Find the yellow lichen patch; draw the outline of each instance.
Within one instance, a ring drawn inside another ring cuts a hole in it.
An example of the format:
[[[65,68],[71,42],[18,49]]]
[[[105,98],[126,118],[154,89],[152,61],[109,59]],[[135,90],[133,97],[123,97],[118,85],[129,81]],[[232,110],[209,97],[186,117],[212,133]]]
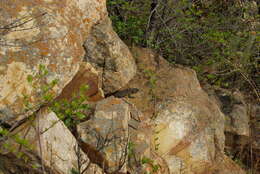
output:
[[[13,62],[9,64],[8,63],[7,73],[0,78],[0,106],[2,106],[12,104],[16,101],[17,98],[22,97],[24,96],[22,95],[30,95],[32,92],[32,88],[30,84],[28,83],[27,78],[29,74],[31,74],[26,68],[25,64],[21,62]]]

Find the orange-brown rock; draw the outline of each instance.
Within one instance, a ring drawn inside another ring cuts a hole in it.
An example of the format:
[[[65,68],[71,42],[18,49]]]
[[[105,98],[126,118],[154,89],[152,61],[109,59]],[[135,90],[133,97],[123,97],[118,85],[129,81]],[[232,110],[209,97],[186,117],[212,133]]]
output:
[[[12,1],[2,0],[0,4],[0,120],[9,121],[19,120],[36,110],[42,104],[41,87],[55,79],[59,80],[58,84],[52,90],[53,95],[57,96],[63,88],[73,77],[77,72],[79,68],[79,64],[82,60],[84,55],[83,43],[87,37],[92,26],[107,15],[106,8],[106,0],[101,0],[97,1],[91,0],[64,0],[60,1],[48,0],[42,0],[30,1],[26,0]],[[39,65],[45,66],[48,72],[45,77],[41,77],[37,88],[32,87],[27,80],[27,76],[35,76],[39,71]],[[24,96],[28,96],[31,106],[30,113],[24,110]]]
[[[93,102],[98,101],[104,98],[104,96],[101,86],[99,78],[98,73],[89,63],[83,62],[80,65],[80,67],[77,73],[70,82],[70,83],[66,85],[62,92],[57,99],[57,100],[64,99],[71,100],[73,97],[73,95],[79,95],[80,91],[80,87],[81,88],[85,85],[89,86],[88,87],[88,88],[85,92],[85,97],[86,95],[88,101]]]
[[[186,174],[212,174],[215,167],[216,167],[215,160],[223,154],[224,146],[224,116],[217,104],[212,100],[208,96],[202,89],[196,76],[195,71],[178,65],[174,66],[170,65],[166,60],[149,49],[133,48],[132,51],[136,61],[138,70],[136,76],[121,90],[135,88],[140,90],[128,98],[127,95],[124,99],[133,104],[143,113],[142,121],[152,119],[153,127],[151,130],[153,134],[151,142],[157,154],[164,158],[169,167],[171,173],[182,172]]]
[[[118,36],[114,31],[112,27],[111,20],[107,17],[102,20],[96,25],[92,29],[89,37],[85,40],[84,46],[86,51],[85,60],[90,63],[97,69],[100,74],[102,81],[102,89],[104,90],[105,94],[114,92],[125,86],[134,76],[136,72],[136,66],[133,58],[128,48],[124,43]]]

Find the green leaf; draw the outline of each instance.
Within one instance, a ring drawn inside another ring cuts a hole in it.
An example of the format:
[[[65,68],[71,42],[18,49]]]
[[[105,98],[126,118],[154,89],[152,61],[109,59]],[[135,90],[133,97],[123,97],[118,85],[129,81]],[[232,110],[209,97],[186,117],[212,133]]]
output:
[[[40,64],[39,67],[39,73],[41,77],[48,75],[49,72],[48,71],[45,66],[46,65]]]
[[[64,120],[65,119],[65,115],[61,113],[57,113],[57,115],[60,120]]]
[[[71,118],[67,118],[66,120],[65,118],[64,124],[68,127],[70,127],[72,122],[72,119]]]
[[[72,114],[72,110],[69,108],[68,107],[65,111],[65,114],[70,115]]]
[[[225,87],[229,87],[229,83],[227,82],[222,85]]]
[[[34,169],[40,168],[38,167],[40,166],[36,163],[34,164],[33,164],[30,166]]]
[[[84,114],[80,112],[76,112],[76,116],[80,119],[84,119],[86,117],[85,114]]]
[[[32,75],[28,75],[27,77],[27,81],[30,83],[32,83],[33,79],[33,76]]]
[[[53,94],[50,93],[45,95],[44,94],[43,99],[48,102],[49,101],[53,100],[54,97]]]
[[[41,89],[45,94],[48,90],[49,92],[49,88],[50,89],[48,85],[42,85]]]
[[[54,102],[53,106],[55,109],[59,109],[61,106],[62,105],[58,102]]]
[[[1,129],[0,130],[0,134],[4,136],[8,135],[9,133],[9,131],[0,127]]]
[[[141,161],[142,164],[152,164],[153,162],[154,161],[149,158],[145,157],[143,157]]]
[[[89,86],[88,85],[84,85],[80,87],[80,92],[86,92],[89,88]]]
[[[212,74],[208,74],[207,77],[209,79],[215,79],[216,77],[216,75]]]
[[[71,174],[80,174],[76,169],[72,168],[71,170]]]
[[[89,109],[89,105],[87,104],[81,104],[80,109],[85,110]]]
[[[78,108],[79,104],[76,100],[73,100],[71,103],[71,107],[74,109]]]
[[[157,172],[159,170],[160,166],[157,164],[155,165],[153,165],[152,168],[153,172]]]
[[[51,81],[51,85],[52,87],[56,85],[58,83],[58,79],[55,79]]]

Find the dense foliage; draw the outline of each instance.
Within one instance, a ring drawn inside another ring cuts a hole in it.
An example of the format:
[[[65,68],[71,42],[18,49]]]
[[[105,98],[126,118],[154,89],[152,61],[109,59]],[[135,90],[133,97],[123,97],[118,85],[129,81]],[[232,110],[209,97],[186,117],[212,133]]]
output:
[[[114,28],[120,37],[128,44],[133,45],[148,47],[155,49],[166,58],[169,62],[181,64],[192,67],[198,73],[200,80],[220,87],[231,88],[238,88],[250,93],[259,100],[259,86],[260,81],[259,74],[260,40],[259,21],[259,4],[253,1],[223,1],[211,0],[207,1],[199,0],[108,0],[108,7],[109,13],[113,22]]]

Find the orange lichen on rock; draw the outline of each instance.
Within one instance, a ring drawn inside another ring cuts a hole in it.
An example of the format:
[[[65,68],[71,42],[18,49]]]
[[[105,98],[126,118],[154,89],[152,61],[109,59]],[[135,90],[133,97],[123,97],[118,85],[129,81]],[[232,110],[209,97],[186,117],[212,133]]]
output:
[[[6,75],[2,75],[0,79],[0,84],[2,84],[0,87],[0,106],[2,106],[2,107],[7,104],[11,104],[15,102],[17,98],[21,98],[25,95],[30,95],[32,92],[32,88],[28,81],[27,80],[27,76],[32,73],[27,69],[25,64],[21,62],[13,62],[10,64],[8,64]]]

